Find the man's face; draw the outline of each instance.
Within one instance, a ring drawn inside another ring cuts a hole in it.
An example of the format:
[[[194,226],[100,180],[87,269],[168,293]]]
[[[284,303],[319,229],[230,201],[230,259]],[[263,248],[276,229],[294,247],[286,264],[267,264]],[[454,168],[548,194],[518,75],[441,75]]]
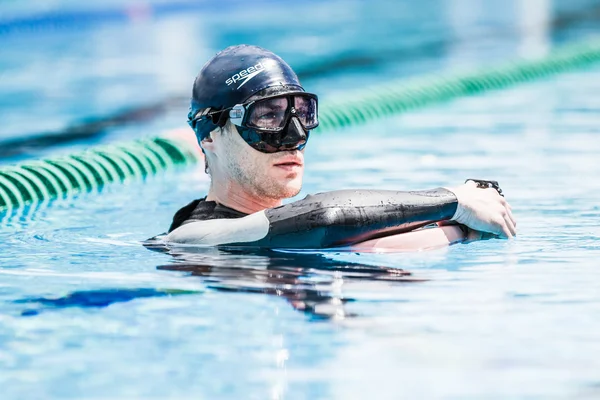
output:
[[[273,153],[263,153],[250,147],[239,135],[234,125],[228,122],[221,133],[217,153],[218,161],[221,165],[221,170],[232,180],[240,185],[247,191],[259,197],[279,200],[297,195],[301,189],[304,169],[304,158],[303,151],[296,150]]]

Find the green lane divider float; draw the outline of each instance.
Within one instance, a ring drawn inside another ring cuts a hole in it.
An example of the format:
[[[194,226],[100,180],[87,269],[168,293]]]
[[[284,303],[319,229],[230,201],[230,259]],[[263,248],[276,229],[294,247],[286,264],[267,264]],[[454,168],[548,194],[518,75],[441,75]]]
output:
[[[600,40],[597,40],[563,47],[540,59],[523,60],[500,66],[448,76],[429,76],[409,81],[396,81],[350,93],[346,93],[338,99],[325,102],[319,112],[319,130],[335,129],[364,123],[384,117],[398,114],[413,109],[457,98],[500,89],[588,66],[600,61]]]
[[[588,66],[600,61],[600,40],[563,47],[543,58],[514,62],[507,65],[444,77],[434,76],[423,77],[417,80],[388,82],[384,85],[375,86],[352,93],[346,93],[338,99],[326,100],[319,111],[320,125],[318,131],[337,129],[364,123],[435,103],[504,88]],[[162,138],[157,138],[95,149],[80,154],[49,160],[25,163],[17,166],[0,168],[0,209],[19,207],[29,203],[65,196],[78,192],[97,190],[107,183],[124,181],[131,178],[141,178],[177,165],[194,164],[201,156],[188,143]]]
[[[31,203],[40,202],[54,198],[66,197],[75,193],[100,190],[104,185],[113,182],[123,182],[130,179],[140,179],[172,167],[196,163],[199,156],[195,150],[177,141],[163,138],[154,138],[123,144],[96,148],[81,153],[48,160],[28,162],[19,165],[0,168],[0,209],[18,207]]]

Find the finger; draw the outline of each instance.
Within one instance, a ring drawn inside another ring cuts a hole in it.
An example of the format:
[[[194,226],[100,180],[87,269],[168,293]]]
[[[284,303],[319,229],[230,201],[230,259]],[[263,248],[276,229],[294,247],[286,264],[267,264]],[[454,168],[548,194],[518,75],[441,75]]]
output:
[[[510,230],[507,225],[506,221],[503,220],[501,225],[503,233],[505,237],[505,238],[509,239],[513,238],[513,236]]]
[[[517,225],[516,220],[513,215],[512,212],[512,206],[508,203],[504,197],[501,197],[501,201],[500,199],[501,204],[505,207],[506,212],[508,215],[511,221],[513,226],[516,227]]]
[[[507,214],[509,217],[514,227],[516,228],[517,224],[516,220],[513,215],[512,210],[512,208],[507,203],[506,211],[507,209]]]
[[[465,182],[465,186],[466,185],[473,187],[477,187],[478,185],[475,181],[471,180],[469,180]]]
[[[516,228],[508,213],[507,213],[504,218],[505,219],[506,225],[510,231],[513,237],[514,236],[516,235]]]
[[[505,221],[502,225],[502,230],[507,239],[512,239],[513,235]]]

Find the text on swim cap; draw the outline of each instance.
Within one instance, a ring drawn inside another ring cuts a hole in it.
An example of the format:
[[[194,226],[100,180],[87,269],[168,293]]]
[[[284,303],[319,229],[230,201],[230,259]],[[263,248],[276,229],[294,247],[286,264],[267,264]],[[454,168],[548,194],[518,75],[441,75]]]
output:
[[[238,86],[238,89],[242,87],[244,84],[264,70],[265,68],[262,63],[259,63],[246,69],[242,70],[235,74],[231,77],[226,80],[225,82],[228,86],[236,82],[241,81],[243,82]]]

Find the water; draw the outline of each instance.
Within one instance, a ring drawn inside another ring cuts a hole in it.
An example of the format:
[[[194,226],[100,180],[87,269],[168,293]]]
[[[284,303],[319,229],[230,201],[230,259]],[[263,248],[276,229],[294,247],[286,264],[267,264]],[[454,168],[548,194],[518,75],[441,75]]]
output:
[[[596,260],[600,253],[598,155],[600,68],[593,68],[495,93],[460,100],[340,132],[313,135],[307,149],[304,193],[347,188],[418,189],[460,184],[465,178],[498,179],[516,214],[520,236],[514,241],[491,240],[424,252],[392,254],[237,252],[208,249],[186,254],[151,251],[140,245],[143,240],[166,229],[175,210],[206,191],[208,182],[200,167],[106,188],[102,194],[90,194],[0,217],[0,384],[3,399],[36,398],[76,399],[85,398],[274,398],[413,398],[476,399],[599,398],[600,390],[599,292]],[[174,122],[170,115],[153,123],[108,131],[105,137],[81,141],[75,147],[153,132],[138,132]],[[71,92],[72,100],[54,104],[55,112],[40,111],[66,126],[89,111],[70,107],[79,95]],[[326,97],[351,86],[352,72],[332,76],[333,89],[317,78],[311,81]],[[461,52],[421,59],[411,67],[433,70],[435,65],[451,65]],[[27,108],[25,102],[15,102],[14,108],[1,107],[2,112],[14,118]],[[98,106],[108,112],[119,104],[98,100]],[[3,132],[18,132],[19,124],[6,122]],[[138,105],[136,97],[124,96],[122,105]],[[365,69],[365,82],[382,71]],[[44,150],[48,155],[68,151],[71,147]],[[127,81],[124,87],[131,91],[138,83]],[[118,28],[100,27],[96,35]]]

